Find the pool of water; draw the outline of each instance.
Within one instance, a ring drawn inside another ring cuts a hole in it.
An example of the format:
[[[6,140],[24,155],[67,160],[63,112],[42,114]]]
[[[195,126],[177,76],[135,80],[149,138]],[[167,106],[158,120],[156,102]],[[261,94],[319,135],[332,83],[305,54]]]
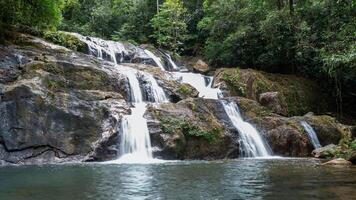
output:
[[[127,164],[79,164],[0,167],[0,200],[75,200],[88,199],[99,200],[124,199],[249,199],[351,199],[356,198],[356,167],[332,167],[320,166],[320,161],[309,159],[247,159],[245,160],[235,160],[204,162],[177,162],[141,165]]]

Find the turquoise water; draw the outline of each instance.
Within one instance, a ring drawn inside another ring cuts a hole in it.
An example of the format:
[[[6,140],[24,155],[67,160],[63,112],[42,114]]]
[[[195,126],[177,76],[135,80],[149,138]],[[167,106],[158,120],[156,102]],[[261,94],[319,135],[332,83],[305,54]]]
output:
[[[4,167],[0,167],[0,200],[77,200],[86,199],[101,200],[124,199],[248,199],[356,199],[356,167],[345,168],[320,166],[318,160],[302,159],[288,159],[262,160],[250,159],[248,160],[237,160],[206,162],[176,162],[160,164],[140,165],[81,164]]]

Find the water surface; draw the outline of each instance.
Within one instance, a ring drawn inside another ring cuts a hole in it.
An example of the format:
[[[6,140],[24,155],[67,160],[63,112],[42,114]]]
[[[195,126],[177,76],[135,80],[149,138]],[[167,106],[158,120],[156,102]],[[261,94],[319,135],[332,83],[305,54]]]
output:
[[[247,159],[245,160],[238,160],[207,162],[176,162],[145,165],[115,164],[90,164],[68,165],[20,166],[0,167],[0,200],[76,200],[87,199],[100,200],[123,199],[247,199],[352,199],[356,197],[356,167],[343,168],[319,166],[319,160],[301,159]]]

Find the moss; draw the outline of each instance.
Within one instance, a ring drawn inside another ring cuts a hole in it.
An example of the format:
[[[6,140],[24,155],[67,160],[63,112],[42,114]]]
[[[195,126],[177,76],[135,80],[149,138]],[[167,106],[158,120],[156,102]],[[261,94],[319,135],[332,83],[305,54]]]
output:
[[[258,101],[260,94],[267,92],[278,92],[281,94],[279,97],[280,102],[285,105],[289,116],[302,115],[310,111],[318,112],[323,110],[327,107],[327,103],[321,94],[317,84],[309,80],[299,77],[293,75],[275,74],[268,73],[250,69],[240,69],[236,68],[234,69],[223,69],[218,76],[226,83],[232,95],[235,95],[249,98]]]
[[[166,117],[160,117],[161,127],[164,133],[169,134],[173,134],[178,131],[181,131],[186,137],[197,138],[201,138],[205,140],[209,143],[212,144],[217,142],[218,138],[222,131],[221,129],[217,127],[213,127],[209,130],[205,130],[198,126],[187,120],[182,118]]]
[[[180,87],[176,90],[176,93],[182,97],[183,98],[188,98],[192,96],[193,93],[194,95],[194,90],[190,85],[186,84],[182,84],[178,86]]]
[[[65,87],[66,89],[66,86],[65,81],[62,80],[57,77],[48,76],[50,77],[46,77],[43,81],[43,82],[46,87],[47,88],[52,91],[62,91]]]
[[[231,91],[232,91],[237,95],[246,97],[246,86],[240,78],[240,72],[238,68],[237,68],[232,70],[233,69],[227,70],[222,72],[222,77],[221,75],[222,80],[226,82]]]
[[[72,35],[62,32],[58,31],[60,32],[47,32],[44,34],[44,38],[49,41],[62,46],[66,47],[75,51],[84,52],[86,51],[86,44],[80,40],[76,37]]]

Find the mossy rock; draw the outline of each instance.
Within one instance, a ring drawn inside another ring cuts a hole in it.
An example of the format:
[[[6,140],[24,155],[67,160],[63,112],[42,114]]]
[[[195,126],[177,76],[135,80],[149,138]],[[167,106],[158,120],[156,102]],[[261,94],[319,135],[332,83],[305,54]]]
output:
[[[328,103],[325,98],[321,93],[320,89],[316,83],[307,79],[293,75],[277,74],[273,74],[251,69],[228,68],[228,69],[224,68],[217,71],[215,75],[217,84],[220,82],[225,82],[227,86],[231,96],[242,96],[257,101],[262,93],[271,92],[280,92],[280,101],[285,104],[288,116],[303,115],[310,111],[318,113],[326,110]]]
[[[87,47],[86,43],[85,43],[73,35],[63,32],[59,31],[57,32],[46,32],[44,35],[44,39],[45,39],[55,44],[63,46],[75,51],[77,51],[85,53],[87,52]]]

